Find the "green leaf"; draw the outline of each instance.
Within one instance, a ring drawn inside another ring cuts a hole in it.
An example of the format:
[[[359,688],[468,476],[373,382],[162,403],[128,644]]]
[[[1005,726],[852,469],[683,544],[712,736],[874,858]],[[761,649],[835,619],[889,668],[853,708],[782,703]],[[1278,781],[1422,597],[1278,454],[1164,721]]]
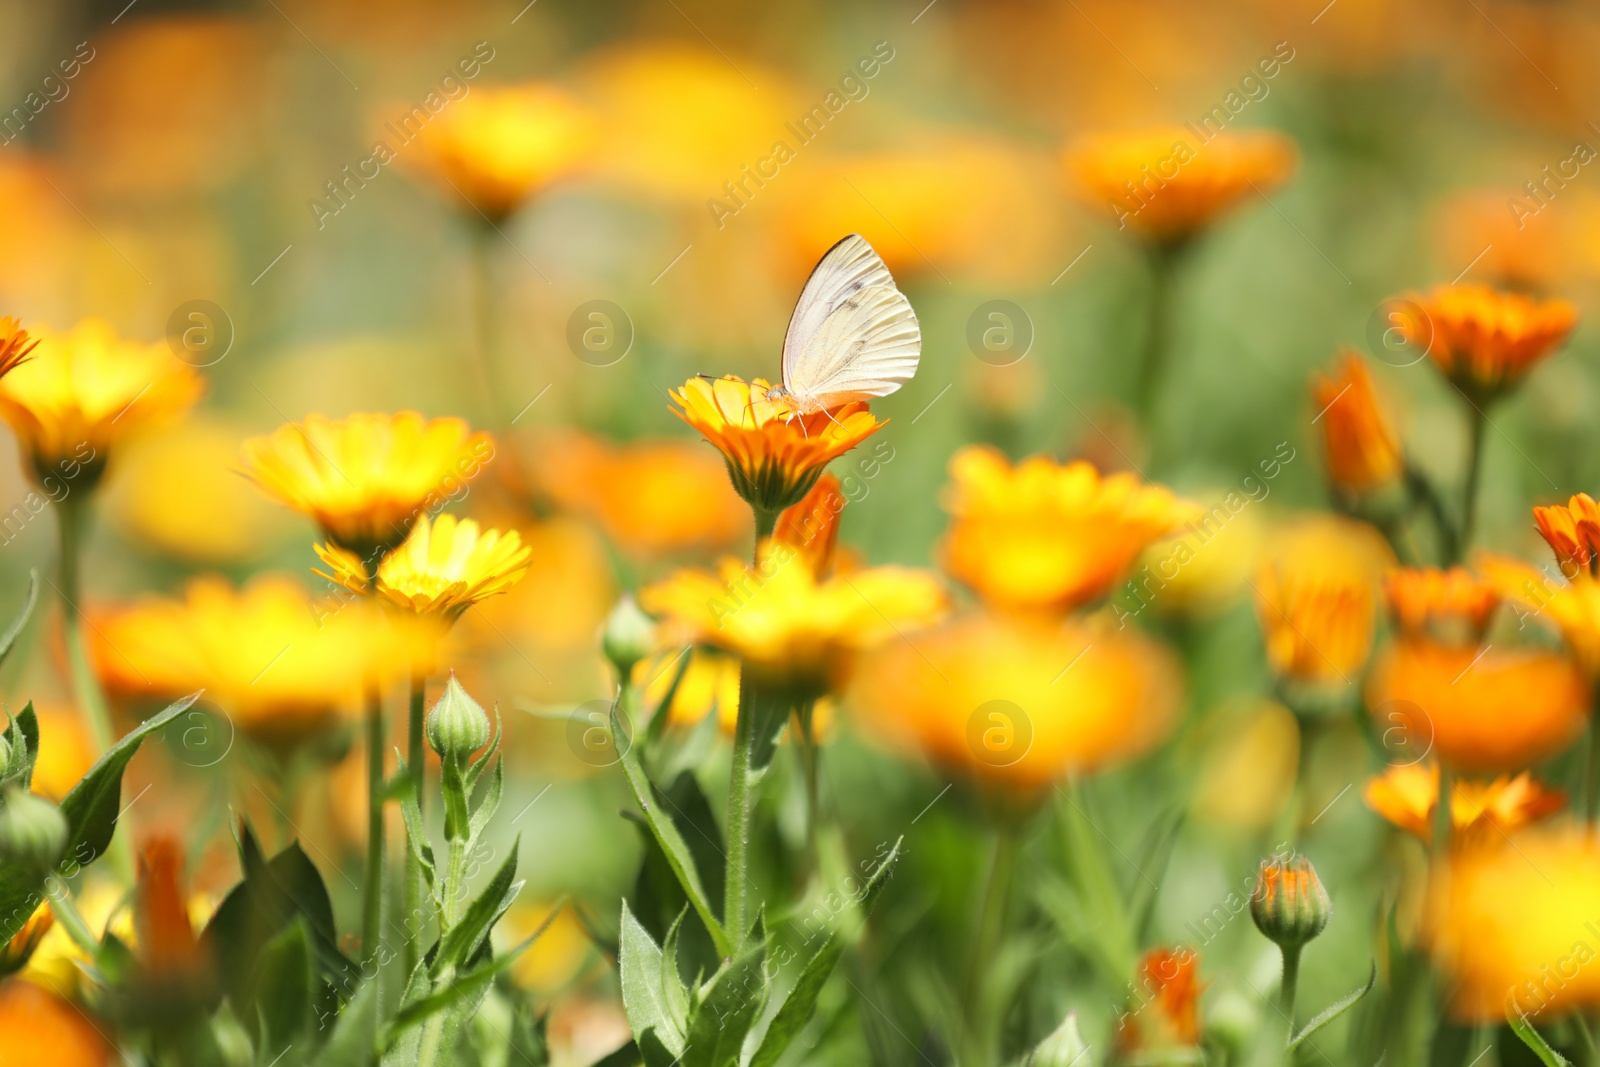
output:
[[[766,952],[765,936],[753,938],[742,951],[719,970],[702,993],[690,1020],[682,1061],[683,1067],[738,1067],[744,1040],[766,1002],[767,986],[764,964]]]
[[[598,1060],[592,1067],[638,1067],[643,1062],[640,1050],[636,1041],[630,1039],[621,1047]]]
[[[469,826],[469,839],[476,839],[493,816],[499,805],[502,797],[504,780],[503,760],[497,760],[483,795],[477,802],[470,817]]]
[[[673,820],[662,812],[652,785],[641,764],[637,746],[629,745],[622,753],[620,762],[635,798],[642,810],[644,819],[693,908],[710,934],[719,955],[725,957],[733,950],[730,941],[711,905],[692,853]],[[614,702],[610,716],[613,736],[622,736]]]
[[[1338,1017],[1364,997],[1375,986],[1377,975],[1376,963],[1374,960],[1369,978],[1365,985],[1338,1001],[1310,1020],[1300,1032],[1287,1041],[1287,1049],[1293,1050],[1319,1030]]]
[[[678,955],[678,940],[684,917],[687,913],[687,905],[669,929],[662,946],[662,962],[661,985],[669,1014],[674,1018],[687,1019],[690,1009],[688,992],[684,987],[679,970]]]
[[[770,1024],[748,1067],[768,1067],[776,1063],[813,1015],[822,989],[846,946],[844,931],[834,929],[806,965]],[[900,857],[902,837],[874,871],[860,892],[858,915],[863,918],[870,913]]]
[[[469,793],[474,790],[483,771],[498,752],[502,739],[502,724],[498,710],[498,705],[494,705],[495,718],[492,735],[489,743],[471,763],[466,772],[465,781],[466,789]]]
[[[386,1045],[405,1030],[419,1025],[435,1013],[450,1009],[470,998],[475,998],[488,990],[495,977],[510,967],[548,928],[559,909],[555,909],[532,935],[506,953],[491,957],[488,961],[457,976],[442,984],[442,988],[406,1002],[388,1026]]]
[[[1542,1063],[1548,1067],[1572,1067],[1571,1061],[1554,1050],[1537,1031],[1517,1001],[1515,991],[1510,991],[1507,996],[1505,1003],[1507,1021],[1510,1027],[1528,1048],[1532,1050]]]
[[[1137,939],[1142,943],[1148,940],[1159,895],[1159,886],[1163,883],[1170,858],[1185,819],[1185,809],[1180,807],[1158,816],[1146,839],[1146,847],[1141,851],[1136,869],[1144,874],[1133,884],[1132,901],[1129,912],[1133,919]]]
[[[619,953],[620,984],[625,1008],[632,1030],[647,1064],[655,1067],[655,1049],[660,1048],[667,1052],[666,1062],[674,1062],[683,1055],[688,1021],[685,1016],[675,1014],[662,986],[662,953],[649,934],[635,919],[624,900],[622,906]]]
[[[0,772],[0,781],[19,779],[23,789],[31,788],[32,771],[37,759],[39,744],[39,731],[36,714],[30,700],[18,715],[9,721],[5,733],[9,748],[6,765]]]
[[[427,839],[419,807],[415,798],[406,798],[400,805],[406,831],[408,846],[418,862],[431,896],[435,893],[436,873],[433,851]]]
[[[145,737],[169,724],[196,700],[198,693],[178,701],[141,724],[113,746],[70,791],[59,806],[68,823],[67,847],[56,871],[69,878],[103,854],[111,840],[120,810],[121,781],[123,772]],[[0,865],[0,942],[10,941],[42,899],[39,892],[44,882],[16,864]]]
[[[513,845],[508,856],[476,899],[469,904],[458,921],[443,935],[439,951],[429,971],[435,979],[446,967],[463,968],[468,965],[494,925],[514,901],[523,884],[515,880],[520,838]]]
[[[298,917],[267,944],[261,953],[255,1003],[259,1027],[258,1051],[269,1060],[298,1044],[303,1047],[306,1035],[312,1026],[314,1001],[316,993],[307,928],[303,919]]]
[[[379,982],[365,980],[357,990],[343,1011],[338,1016],[329,1039],[313,1062],[313,1067],[369,1067],[376,1062],[376,1038]]]

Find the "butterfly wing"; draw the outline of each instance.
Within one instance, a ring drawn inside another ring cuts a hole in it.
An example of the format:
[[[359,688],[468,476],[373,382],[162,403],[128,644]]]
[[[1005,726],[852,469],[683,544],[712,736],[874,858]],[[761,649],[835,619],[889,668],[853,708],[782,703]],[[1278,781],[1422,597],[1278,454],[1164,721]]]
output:
[[[785,387],[798,396],[827,399],[827,407],[853,399],[886,395],[914,374],[920,354],[920,330],[908,301],[899,293],[884,262],[861,236],[852,234],[838,242],[822,257],[802,290],[784,340],[782,371]],[[869,298],[856,299],[870,290],[882,290]]]
[[[789,388],[798,396],[830,408],[846,402],[889,395],[913,376],[919,363],[921,343],[919,325],[907,297],[892,286],[872,286],[852,294],[833,310],[806,343],[795,362],[796,376]]]

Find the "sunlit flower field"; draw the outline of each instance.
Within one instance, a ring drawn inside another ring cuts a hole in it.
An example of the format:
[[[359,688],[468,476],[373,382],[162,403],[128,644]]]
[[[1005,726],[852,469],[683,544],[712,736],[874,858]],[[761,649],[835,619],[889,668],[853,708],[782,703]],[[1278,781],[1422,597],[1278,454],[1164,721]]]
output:
[[[1600,352],[1600,8],[1573,0],[929,0],[813,3],[299,0],[28,4],[0,10],[0,1067],[1600,1067]]]

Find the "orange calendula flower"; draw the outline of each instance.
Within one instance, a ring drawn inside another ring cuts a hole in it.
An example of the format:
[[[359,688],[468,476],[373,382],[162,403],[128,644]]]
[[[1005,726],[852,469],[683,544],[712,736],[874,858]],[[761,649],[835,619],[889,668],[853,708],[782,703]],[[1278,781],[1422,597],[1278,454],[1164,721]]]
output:
[[[1502,776],[1488,782],[1457,780],[1452,785],[1451,812],[1453,826],[1458,833],[1510,834],[1563,808],[1565,796],[1542,785],[1526,771],[1514,777]],[[1439,794],[1439,766],[1416,763],[1394,766],[1367,781],[1363,795],[1369,807],[1389,822],[1427,841],[1431,839],[1433,814]]]
[[[315,520],[329,539],[372,566],[386,550],[404,541],[417,517],[439,505],[494,457],[494,445],[486,433],[473,434],[463,420],[451,417],[427,419],[412,410],[393,414],[356,414],[335,421],[316,414],[243,443],[243,469],[269,496]]]
[[[1311,397],[1317,409],[1324,446],[1324,458],[1331,484],[1343,498],[1360,499],[1391,489],[1399,483],[1405,466],[1399,437],[1381,406],[1366,362],[1356,353],[1347,349],[1330,375],[1318,373],[1312,378]]]
[[[731,375],[712,380],[692,378],[670,396],[679,407],[673,411],[722,453],[735,489],[758,514],[773,520],[778,513],[798,502],[815,484],[827,463],[855,447],[883,426],[861,402],[850,402],[833,411],[801,412],[785,397],[771,398],[772,384],[760,378],[746,382]]]
[[[296,580],[282,574],[264,574],[237,590],[218,576],[192,579],[181,599],[149,598],[119,609],[94,613],[92,654],[98,671],[110,691],[121,695],[169,698],[205,689],[205,700],[221,709],[230,726],[277,751],[316,738],[341,724],[359,705],[363,679],[373,673],[386,678],[404,668],[421,637],[376,616],[365,601],[325,602],[312,597]],[[216,754],[219,759],[229,736],[224,730]]]
[[[135,910],[139,956],[148,974],[155,978],[199,979],[207,969],[207,955],[191,924],[188,905],[181,882],[183,855],[182,845],[174,839],[163,837],[148,842],[141,851],[139,863],[139,883]]]
[[[1376,719],[1392,723],[1420,748],[1427,745],[1450,766],[1469,772],[1517,771],[1564,749],[1585,729],[1588,716],[1590,687],[1568,656],[1529,648],[1442,644],[1431,640],[1402,637],[1380,655],[1369,678],[1366,699]]]
[[[1134,985],[1134,998],[1127,1013],[1118,1020],[1118,1043],[1128,1053],[1169,1049],[1198,1047],[1201,1039],[1199,999],[1204,987],[1199,978],[1199,956],[1187,947],[1150,949],[1141,959]]]
[[[946,596],[933,574],[899,567],[873,568],[828,578],[819,578],[791,546],[775,540],[763,542],[755,566],[731,558],[721,562],[716,573],[687,569],[641,591],[640,606],[682,631],[684,638],[740,656],[746,668],[779,687],[819,694],[838,681],[852,654],[936,620],[946,609]]]
[[[1321,687],[1341,687],[1353,683],[1368,658],[1375,630],[1380,577],[1395,561],[1379,533],[1366,524],[1326,515],[1297,521],[1278,533],[1254,580],[1257,612],[1271,666],[1285,680]]]
[[[1430,568],[1400,568],[1386,576],[1384,589],[1387,602],[1399,630],[1408,637],[1427,637],[1445,644],[1479,644],[1501,597],[1492,585],[1477,578],[1463,568],[1456,567],[1445,570]]]
[[[0,378],[8,373],[26,360],[39,342],[30,336],[27,330],[22,327],[20,320],[14,317],[0,318]]]
[[[418,136],[421,168],[446,191],[461,198],[493,222],[509,216],[528,198],[576,169],[585,157],[592,138],[593,122],[587,110],[571,95],[553,84],[535,82],[518,85],[482,85],[432,118]]]
[[[1177,244],[1245,200],[1274,190],[1291,176],[1298,160],[1294,142],[1276,131],[1221,132],[1204,141],[1184,126],[1134,132],[1092,135],[1070,145],[1065,157],[1066,166],[1092,202],[1107,207],[1121,228],[1132,227],[1139,235],[1159,244]]]
[[[781,514],[774,530],[773,539],[794,549],[812,572],[820,578],[827,578],[835,569],[839,520],[846,503],[839,479],[831,474],[824,474],[804,498]]]
[[[0,947],[0,981],[25,967],[42,940],[54,925],[54,917],[48,901],[39,903],[32,914],[6,944]]]
[[[1580,669],[1592,680],[1600,676],[1600,580],[1585,571],[1574,573],[1570,581],[1557,581],[1524,562],[1485,553],[1477,562],[1486,577],[1512,606],[1521,623],[1531,616],[1548,620],[1558,629]]]
[[[29,981],[16,980],[0,984],[0,1067],[34,1067],[46,1063],[53,1067],[105,1067],[124,1062],[96,1024],[83,1008]]]
[[[382,599],[418,614],[452,622],[474,603],[509,590],[529,570],[531,551],[514,531],[482,530],[475,521],[444,514],[431,521],[425,515],[418,519],[406,541],[384,557],[378,567],[375,586],[368,579],[365,566],[356,555],[335,545],[318,545],[315,550],[333,573],[315,572],[355,593],[366,594],[371,587]]]
[[[525,467],[534,473],[535,489],[549,496],[557,506],[595,520],[611,541],[631,557],[653,559],[677,553],[721,549],[749,536],[750,510],[731,488],[724,464],[695,441],[656,439],[616,443],[572,430],[539,434],[532,442]]]
[[[33,356],[0,377],[0,415],[11,425],[28,459],[30,476],[45,489],[58,488],[63,481],[91,484],[99,478],[114,447],[135,432],[190,408],[204,392],[204,382],[194,367],[176,358],[164,342],[149,344],[121,339],[106,322],[90,318],[64,334],[41,330]]]
[[[980,779],[1032,793],[1071,773],[1092,771],[1137,757],[1163,740],[1174,726],[1183,688],[1179,668],[1171,652],[1131,630],[1071,616],[1059,622],[978,612],[900,641],[888,642],[861,665],[849,698],[861,721],[894,745]]]
[[[1014,465],[996,448],[972,445],[957,452],[950,462],[951,481],[942,500],[953,519],[941,550],[944,569],[995,608],[1064,612],[1102,596],[1122,577],[1147,546],[1200,516],[1200,508],[1159,485],[1147,485],[1130,473],[1102,475],[1088,462],[1060,463],[1040,455]]]
[[[1447,877],[1434,880],[1427,908],[1429,947],[1453,994],[1452,1011],[1462,1021],[1495,1023],[1505,1019],[1509,1002],[1527,1014],[1600,1007],[1600,955],[1594,947],[1594,901],[1600,894],[1600,844],[1591,833],[1574,828],[1520,834],[1514,843],[1499,837],[1452,855]]]
[[[1580,493],[1571,497],[1567,505],[1536,506],[1532,509],[1539,532],[1550,546],[1563,573],[1571,576],[1583,571],[1595,576],[1600,565],[1600,504],[1587,494]]]
[[[1430,359],[1445,376],[1475,402],[1487,401],[1516,386],[1536,364],[1561,347],[1577,322],[1576,307],[1563,300],[1541,300],[1521,294],[1501,292],[1482,285],[1462,284],[1437,287],[1426,294],[1413,294],[1407,298],[1421,308],[1426,317],[1406,319],[1403,329],[1411,343],[1423,345]]]

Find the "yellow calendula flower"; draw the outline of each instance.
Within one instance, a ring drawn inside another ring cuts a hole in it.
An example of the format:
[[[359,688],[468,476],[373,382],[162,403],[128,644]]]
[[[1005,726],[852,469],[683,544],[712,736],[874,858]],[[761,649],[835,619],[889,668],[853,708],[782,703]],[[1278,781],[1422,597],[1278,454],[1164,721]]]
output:
[[[1199,517],[1201,509],[1160,486],[1144,484],[1132,473],[1101,474],[1088,462],[1059,463],[1045,456],[1032,457],[1014,466],[1001,452],[989,446],[970,446],[958,451],[950,463],[951,480],[943,502],[953,519],[941,550],[944,569],[995,608],[1062,612],[1105,595],[1149,545]]]
[[[1520,621],[1533,617],[1547,620],[1558,629],[1575,661],[1589,679],[1600,678],[1600,581],[1585,570],[1574,572],[1569,581],[1557,580],[1518,560],[1486,554],[1478,559],[1478,567],[1510,605]]]
[[[1453,1013],[1463,1021],[1495,1023],[1505,1020],[1508,1004],[1528,1014],[1600,1007],[1600,953],[1593,942],[1594,902],[1600,894],[1600,844],[1591,833],[1572,828],[1520,834],[1514,842],[1497,836],[1480,846],[1461,850],[1452,857],[1446,877],[1435,879],[1427,906],[1429,943],[1434,960],[1445,976]]]
[[[412,410],[393,414],[356,414],[335,421],[316,414],[245,442],[242,451],[244,472],[272,498],[314,519],[331,542],[373,565],[385,551],[404,541],[416,519],[477,474],[494,456],[494,445],[486,433],[473,433],[462,419],[450,417],[427,419]]]
[[[1316,516],[1292,522],[1271,538],[1271,545],[1253,581],[1258,617],[1271,667],[1284,680],[1318,687],[1341,688],[1354,683],[1370,653],[1376,624],[1381,576],[1395,563],[1379,532],[1363,523],[1331,516]]]
[[[363,600],[323,601],[313,597],[293,578],[265,573],[238,590],[219,577],[201,577],[190,582],[181,599],[148,598],[122,608],[94,612],[93,651],[96,668],[110,691],[120,695],[170,698],[204,689],[206,701],[219,708],[233,728],[278,751],[314,738],[342,723],[359,705],[363,685],[369,677],[389,678],[403,670],[421,636],[380,617]]]
[[[1181,704],[1182,683],[1177,661],[1169,651],[1133,631],[1071,617],[1060,622],[978,613],[882,646],[863,661],[847,697],[862,723],[894,745],[971,776],[1031,793],[1070,773],[1092,771],[1142,755],[1168,736]]]
[[[1404,471],[1404,459],[1399,438],[1381,405],[1367,364],[1356,352],[1346,349],[1332,373],[1314,375],[1310,392],[1317,411],[1324,445],[1324,459],[1330,481],[1336,491],[1347,498],[1359,499],[1388,491],[1398,485]]]
[[[833,411],[800,412],[788,398],[771,398],[772,384],[760,378],[748,382],[729,376],[716,379],[692,378],[670,396],[678,407],[673,411],[722,453],[735,489],[759,514],[772,517],[800,500],[814,485],[827,463],[855,447],[883,426],[862,402],[850,402]]]
[[[28,359],[39,341],[31,336],[16,317],[2,317],[0,321],[0,378]]]
[[[529,569],[531,552],[516,532],[480,528],[475,521],[444,514],[431,521],[425,515],[418,519],[406,541],[383,558],[378,567],[375,584],[369,580],[363,560],[337,545],[318,545],[315,550],[333,573],[315,572],[357,594],[373,591],[384,600],[417,614],[452,622],[472,604],[510,589]]]
[[[99,478],[114,447],[134,432],[191,407],[204,392],[204,382],[194,367],[176,358],[164,342],[149,344],[121,339],[106,322],[90,318],[66,333],[41,331],[31,357],[13,366],[0,380],[0,415],[12,426],[26,455],[30,477],[48,490],[64,481],[91,484]]]
[[[1462,779],[1452,783],[1451,814],[1456,834],[1508,835],[1563,808],[1565,796],[1540,784],[1527,771],[1513,777],[1502,776],[1487,782]],[[1426,841],[1431,838],[1433,814],[1439,795],[1439,766],[1415,763],[1394,766],[1367,781],[1363,794],[1369,807],[1384,819]]]
[[[1459,284],[1436,287],[1426,294],[1410,294],[1406,299],[1422,309],[1423,317],[1407,317],[1402,327],[1409,341],[1424,348],[1439,371],[1474,401],[1483,403],[1518,385],[1530,370],[1563,344],[1577,323],[1577,308],[1563,299],[1542,300],[1521,294],[1501,292],[1483,285]]]
[[[585,160],[595,124],[588,111],[568,92],[550,83],[533,82],[514,85],[480,85],[431,119],[418,138],[420,168],[448,194],[461,198],[492,221],[500,221],[517,210],[528,198],[575,170]]]
[[[1186,127],[1173,127],[1141,131],[1092,135],[1075,142],[1065,153],[1066,167],[1095,207],[1106,206],[1121,228],[1132,227],[1140,236],[1159,244],[1177,244],[1245,200],[1272,191],[1292,176],[1298,158],[1294,142],[1276,131],[1220,132],[1204,140]]]
[[[735,559],[723,559],[715,574],[699,570],[684,570],[640,592],[642,608],[662,618],[688,642],[712,646],[740,657],[749,671],[775,686],[816,696],[838,682],[854,653],[936,620],[944,611],[947,597],[935,578],[925,572],[896,567],[873,568],[820,579],[795,549],[779,541],[764,541],[754,566]]]

